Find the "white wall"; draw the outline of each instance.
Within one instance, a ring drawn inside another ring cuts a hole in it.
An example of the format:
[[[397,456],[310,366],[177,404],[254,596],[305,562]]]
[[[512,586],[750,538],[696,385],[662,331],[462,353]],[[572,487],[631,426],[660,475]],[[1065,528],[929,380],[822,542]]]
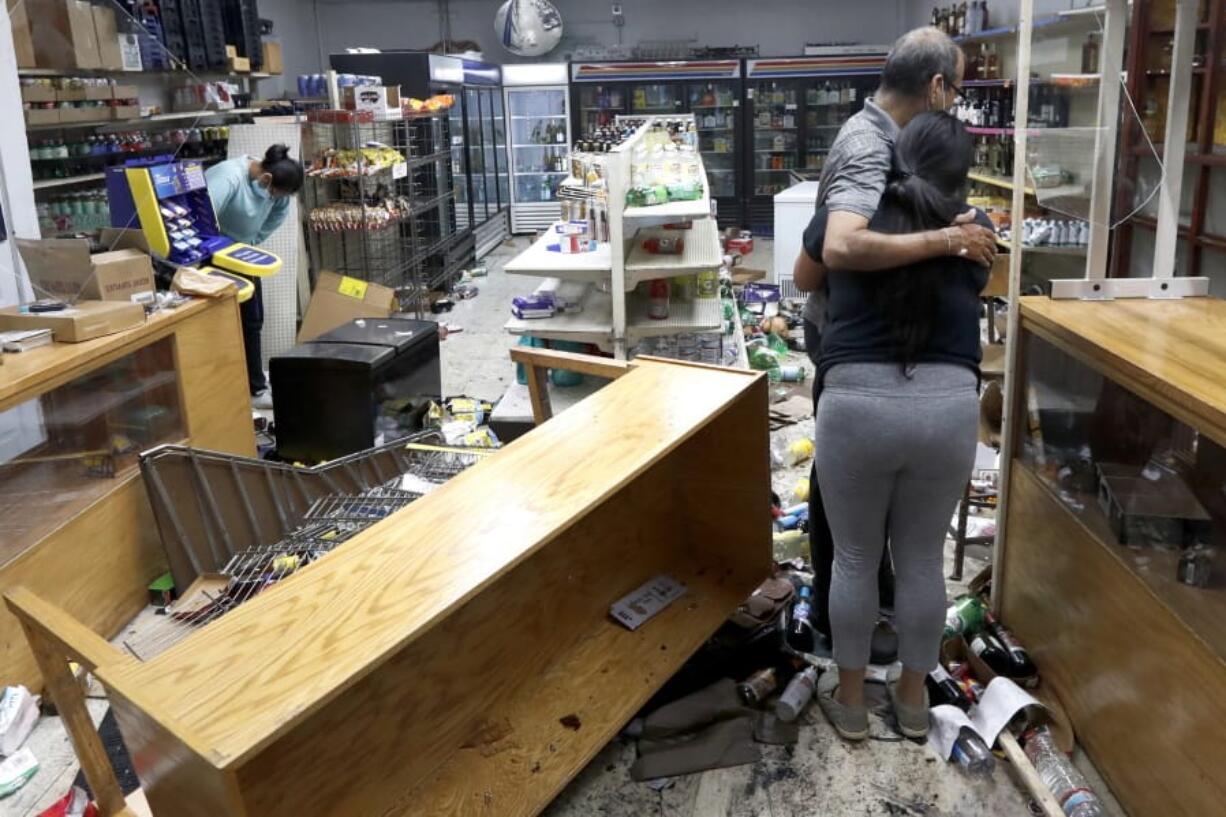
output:
[[[575,47],[583,44],[632,45],[643,41],[682,40],[708,46],[758,45],[763,56],[799,55],[807,42],[888,43],[910,27],[918,12],[912,0],[859,0],[853,4],[836,0],[657,0],[622,0],[626,25],[620,29],[612,23],[611,0],[554,0],[562,15],[565,34],[559,47],[542,59],[564,61]],[[426,49],[442,38],[437,0],[366,0],[357,3],[340,0],[260,0],[260,15],[274,20],[274,30],[282,39],[285,62],[284,89],[293,92],[297,75],[324,70],[328,54],[356,46]],[[500,46],[493,23],[499,0],[449,0],[451,40],[474,40],[482,46],[487,61],[502,63],[521,61]],[[266,92],[276,88],[269,80]]]

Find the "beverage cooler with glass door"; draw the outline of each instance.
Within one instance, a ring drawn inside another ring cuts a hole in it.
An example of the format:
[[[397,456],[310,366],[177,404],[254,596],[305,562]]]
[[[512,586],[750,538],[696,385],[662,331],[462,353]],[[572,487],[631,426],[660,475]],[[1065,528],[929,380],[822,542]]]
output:
[[[885,52],[862,53],[807,57],[752,59],[746,61],[747,139],[746,151],[748,214],[749,229],[758,234],[774,235],[774,196],[791,186],[790,171],[801,169],[819,172],[841,126],[863,107],[863,101],[875,91],[884,64]]]
[[[664,115],[694,113],[699,137],[699,146],[711,193],[717,204],[718,221],[721,226],[743,226],[744,164],[741,158],[743,97],[742,66],[740,59],[695,61],[571,63],[571,100],[576,142],[612,123],[618,114]]]
[[[570,137],[569,97],[567,90],[567,67],[565,63],[503,65],[503,82],[510,141],[511,205],[511,229],[513,233],[526,233],[546,228],[562,216],[557,194],[558,185],[569,175],[568,160]]]
[[[501,66],[463,58],[462,124],[464,135],[464,173],[467,186],[468,216],[475,238],[475,256],[480,259],[509,236],[510,178],[507,143],[507,120],[504,106]]]

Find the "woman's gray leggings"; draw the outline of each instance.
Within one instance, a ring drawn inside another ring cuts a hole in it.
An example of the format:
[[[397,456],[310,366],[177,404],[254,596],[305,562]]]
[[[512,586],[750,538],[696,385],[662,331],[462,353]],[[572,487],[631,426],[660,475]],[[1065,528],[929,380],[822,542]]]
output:
[[[871,635],[879,615],[877,576],[887,529],[896,575],[895,607],[900,659],[907,669],[926,673],[937,664],[946,604],[943,564],[944,542],[953,512],[970,476],[975,456],[979,411],[976,376],[970,368],[952,364],[919,364],[906,372],[896,363],[850,363],[833,366],[826,374],[817,409],[815,459],[819,484],[834,541],[835,557],[829,606],[835,662],[843,669],[862,669],[869,661]]]

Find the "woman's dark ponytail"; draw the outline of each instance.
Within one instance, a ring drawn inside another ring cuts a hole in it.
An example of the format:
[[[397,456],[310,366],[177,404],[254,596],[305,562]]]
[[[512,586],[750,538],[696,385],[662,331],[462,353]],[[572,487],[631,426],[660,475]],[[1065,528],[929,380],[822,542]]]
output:
[[[301,164],[289,156],[289,148],[283,144],[274,144],[267,149],[261,165],[263,171],[270,174],[272,178],[271,185],[273,190],[286,194],[295,194],[302,188],[304,177],[304,172]]]
[[[880,213],[884,230],[893,233],[907,233],[949,226],[964,208],[961,195],[973,154],[973,141],[963,125],[945,112],[931,112],[918,115],[900,133],[895,146],[894,171],[883,196]],[[877,285],[877,306],[893,326],[897,355],[904,366],[913,363],[926,347],[931,335],[939,288],[947,283],[949,259],[939,259],[883,274]]]

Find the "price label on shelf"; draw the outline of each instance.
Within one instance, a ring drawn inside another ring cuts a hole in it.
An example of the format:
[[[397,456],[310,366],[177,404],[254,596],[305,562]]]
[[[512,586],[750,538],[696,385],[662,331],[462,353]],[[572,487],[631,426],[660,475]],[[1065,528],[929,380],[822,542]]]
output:
[[[406,162],[396,162],[392,168],[392,173],[393,179],[402,179],[407,177],[408,173],[408,166]]]

